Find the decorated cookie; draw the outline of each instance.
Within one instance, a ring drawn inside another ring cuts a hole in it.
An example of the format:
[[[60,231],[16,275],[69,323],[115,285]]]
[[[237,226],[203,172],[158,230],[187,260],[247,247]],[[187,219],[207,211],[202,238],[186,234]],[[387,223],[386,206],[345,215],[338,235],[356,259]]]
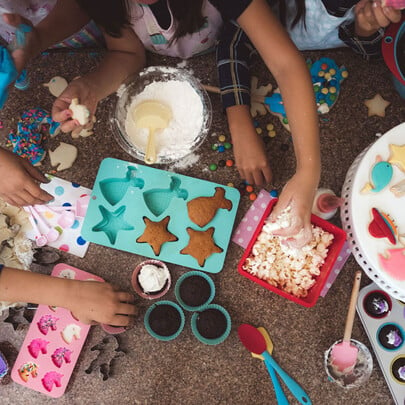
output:
[[[54,352],[51,357],[52,358],[52,362],[60,369],[64,362],[68,364],[71,363],[71,357],[72,351],[64,347],[58,347]]]
[[[38,366],[37,364],[32,362],[28,362],[21,366],[18,371],[19,375],[24,382],[28,382],[29,377],[36,378],[38,374]]]
[[[40,338],[38,338],[32,340],[28,347],[28,350],[32,357],[36,358],[37,359],[40,352],[43,354],[47,354],[47,346],[50,342]]]
[[[364,103],[368,109],[368,116],[374,116],[385,117],[385,111],[386,109],[391,103],[383,98],[378,92],[373,98],[365,100]]]
[[[70,324],[65,327],[61,333],[61,335],[64,341],[69,344],[72,343],[73,339],[80,339],[80,336],[81,328],[79,325],[75,324]]]
[[[55,384],[56,387],[61,387],[61,380],[63,376],[63,375],[55,371],[51,371],[46,373],[42,380],[43,385],[47,391],[51,392]]]
[[[373,218],[369,225],[368,229],[370,234],[371,235],[376,238],[387,238],[392,244],[396,245],[396,239],[398,235],[398,231],[396,226],[394,222],[389,215],[381,211],[376,208],[372,208],[372,214]]]
[[[50,330],[54,331],[58,328],[56,324],[58,320],[59,319],[51,315],[45,315],[40,318],[40,321],[36,324],[38,324],[38,328],[42,334],[47,335],[49,331]]]
[[[191,228],[187,228],[187,231],[190,237],[188,245],[179,252],[182,254],[186,254],[190,255],[195,258],[200,266],[204,266],[205,260],[215,253],[220,253],[224,250],[216,245],[213,239],[215,228],[211,227],[204,231],[198,231]]]
[[[49,82],[48,83],[44,83],[43,86],[48,88],[50,93],[55,97],[59,97],[66,88],[68,84],[67,80],[62,77],[58,76],[54,76],[56,77],[51,78]]]
[[[396,197],[401,197],[405,195],[405,179],[394,185],[390,188],[390,190]]]
[[[379,260],[382,267],[390,276],[397,280],[404,281],[405,279],[405,248],[400,249],[389,249],[383,254],[379,254]]]
[[[210,197],[198,197],[188,202],[187,205],[188,213],[191,220],[196,224],[201,227],[203,227],[212,221],[215,216],[218,209],[225,209],[229,211],[232,209],[232,202],[224,197],[225,195],[225,189],[216,186],[214,196]]]
[[[162,245],[167,242],[177,241],[178,239],[175,235],[168,231],[168,224],[170,220],[170,216],[166,216],[163,220],[156,222],[150,220],[149,218],[145,217],[143,219],[146,226],[144,231],[142,235],[137,238],[136,242],[141,243],[148,243],[152,248],[155,254],[155,255],[159,255],[161,250]]]
[[[361,191],[363,193],[370,192],[379,192],[387,186],[391,180],[393,175],[393,169],[391,163],[387,162],[388,161],[383,161],[381,156],[376,156],[376,163],[372,166],[370,177],[371,177],[371,181],[365,185]]]
[[[391,144],[389,145],[391,153],[391,154],[389,159],[387,160],[391,163],[397,166],[400,170],[405,172],[405,145],[395,145]]]
[[[79,124],[83,126],[87,124],[88,124],[90,116],[90,112],[85,105],[79,104],[78,98],[74,98],[69,106],[69,108],[72,112],[72,117],[73,119],[78,121]]]
[[[78,154],[77,148],[73,145],[61,142],[57,148],[53,151],[49,150],[49,153],[51,164],[53,167],[57,166],[57,171],[64,170],[70,168],[73,164],[77,157],[77,152]]]

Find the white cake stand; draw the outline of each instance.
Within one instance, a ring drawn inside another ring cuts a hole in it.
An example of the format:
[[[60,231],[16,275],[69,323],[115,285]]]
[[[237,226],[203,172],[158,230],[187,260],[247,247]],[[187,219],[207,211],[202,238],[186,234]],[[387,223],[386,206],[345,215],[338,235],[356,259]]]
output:
[[[343,228],[347,234],[347,239],[351,250],[357,262],[371,279],[383,290],[388,294],[401,301],[405,301],[405,282],[395,280],[383,272],[376,263],[376,248],[375,244],[384,243],[369,236],[364,236],[365,222],[365,216],[369,217],[371,208],[371,203],[365,204],[359,208],[357,199],[359,195],[359,180],[356,176],[360,164],[364,160],[368,167],[372,168],[372,163],[371,159],[378,154],[379,148],[378,143],[388,146],[389,143],[396,144],[404,144],[405,122],[392,129],[380,138],[370,145],[358,155],[347,172],[341,195],[345,202],[341,208],[341,219]],[[398,203],[403,205],[401,218],[405,220],[405,197],[398,198],[393,196],[391,192],[385,191],[386,194],[381,193],[376,193],[375,199],[382,204],[393,203],[396,207],[394,211],[394,207],[390,206],[386,212],[399,212]],[[405,233],[403,225],[398,231]],[[387,190],[395,182],[391,182],[386,188]],[[387,199],[388,193],[391,193],[391,197]],[[399,248],[400,246],[391,246],[391,248]],[[397,139],[402,135],[402,141]],[[368,150],[372,153],[367,155]]]

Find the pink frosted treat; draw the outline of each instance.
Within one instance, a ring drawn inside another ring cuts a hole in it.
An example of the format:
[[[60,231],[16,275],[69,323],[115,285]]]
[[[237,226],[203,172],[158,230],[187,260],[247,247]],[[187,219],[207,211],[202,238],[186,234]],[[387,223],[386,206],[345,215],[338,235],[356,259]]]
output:
[[[42,316],[37,324],[39,329],[42,334],[47,335],[50,327],[54,332],[57,328],[56,323],[58,320],[58,318],[51,316],[53,315],[46,315]]]
[[[64,360],[67,364],[71,362],[71,357],[72,351],[64,347],[58,347],[52,355],[52,360],[55,365],[59,368],[63,365]]]
[[[53,371],[46,373],[42,380],[43,385],[47,391],[51,392],[53,388],[54,383],[56,387],[61,387],[61,379],[63,375],[57,372]]]
[[[45,340],[40,338],[37,338],[32,340],[28,347],[29,352],[35,359],[38,358],[39,353],[46,354],[47,352],[47,346],[49,342]]]
[[[382,6],[391,7],[392,7],[395,9],[396,9],[400,10],[405,8],[405,0],[383,0],[382,2]]]

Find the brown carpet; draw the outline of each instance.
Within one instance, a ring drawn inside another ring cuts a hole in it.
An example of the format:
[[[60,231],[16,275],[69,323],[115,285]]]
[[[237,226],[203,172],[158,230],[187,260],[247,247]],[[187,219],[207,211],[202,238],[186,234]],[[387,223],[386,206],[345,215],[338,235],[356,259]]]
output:
[[[307,309],[274,294],[237,274],[237,264],[243,249],[231,242],[222,272],[213,276],[217,291],[215,302],[227,308],[232,318],[233,326],[229,339],[217,346],[207,346],[197,341],[191,333],[190,314],[186,313],[186,328],[175,341],[165,343],[157,341],[148,334],[143,325],[143,315],[151,302],[139,299],[140,317],[136,327],[117,337],[126,355],[113,361],[110,378],[104,382],[99,372],[85,373],[95,355],[91,350],[106,334],[98,327],[92,328],[65,394],[57,403],[76,404],[251,404],[274,404],[276,400],[270,380],[264,365],[252,357],[239,341],[236,330],[241,322],[267,327],[274,343],[274,356],[281,366],[303,386],[315,405],[393,404],[389,390],[377,363],[367,384],[357,389],[345,391],[328,381],[323,366],[323,352],[336,340],[342,336],[353,276],[359,267],[353,257],[349,259],[326,297],[320,299],[314,308]],[[347,170],[356,156],[376,138],[376,133],[383,133],[405,120],[405,104],[393,89],[390,74],[382,62],[368,63],[344,49],[331,52],[305,53],[305,57],[329,56],[348,69],[349,77],[344,81],[339,99],[331,112],[320,118],[323,165],[321,184],[340,194]],[[40,107],[50,110],[54,98],[42,84],[57,74],[69,80],[90,70],[101,56],[97,53],[68,52],[45,54],[36,59],[30,68],[31,88],[23,92],[13,89],[5,108],[0,112],[2,143],[10,130],[14,130],[22,111],[32,107]],[[91,188],[101,160],[106,157],[133,160],[114,142],[109,122],[114,96],[99,105],[94,136],[74,140],[68,135],[60,135],[47,143],[52,150],[61,141],[74,144],[80,149],[74,168],[61,172],[59,176]],[[91,243],[85,259],[62,253],[62,262],[93,272],[131,292],[130,278],[133,268],[144,258]],[[235,168],[221,168],[215,172],[208,171],[208,164],[218,162],[220,154],[210,149],[219,134],[229,135],[218,95],[211,95],[214,116],[210,136],[198,151],[200,158],[194,166],[177,172],[225,184],[232,181],[236,186],[241,182]],[[278,134],[267,143],[275,177],[273,187],[279,190],[293,173],[295,161],[290,136],[274,116],[267,115],[258,119],[261,128],[272,122]],[[1,404],[52,404],[53,400],[5,379],[1,388]],[[0,322],[0,348],[12,361],[26,334],[26,327],[15,331],[9,323]],[[213,54],[192,60],[186,64],[203,83],[217,85]],[[364,101],[378,93],[391,102],[384,118],[368,116]],[[275,82],[259,60],[251,69],[259,77],[261,85]],[[352,336],[371,347],[360,321],[356,316]],[[236,223],[240,221],[251,202],[246,194],[241,197]],[[154,56],[149,59],[149,64],[167,64],[175,66],[178,61]],[[188,269],[179,266],[169,265],[174,281]],[[44,173],[52,170],[47,157],[42,166]],[[175,299],[172,288],[166,298]],[[371,281],[364,274],[363,286]],[[297,403],[288,391],[289,402]],[[337,215],[332,222],[341,225]],[[231,157],[231,152],[225,152],[226,159]]]

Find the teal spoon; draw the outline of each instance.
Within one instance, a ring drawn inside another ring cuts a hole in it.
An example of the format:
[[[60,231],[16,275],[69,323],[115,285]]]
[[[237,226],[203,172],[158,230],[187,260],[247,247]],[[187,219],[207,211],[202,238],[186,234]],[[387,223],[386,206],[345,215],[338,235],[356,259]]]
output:
[[[238,329],[239,338],[244,346],[251,352],[262,355],[265,363],[267,367],[272,367],[277,372],[279,376],[296,399],[303,405],[311,405],[312,403],[309,397],[300,385],[282,369],[267,351],[266,341],[262,334],[254,326],[247,324],[241,324]]]

